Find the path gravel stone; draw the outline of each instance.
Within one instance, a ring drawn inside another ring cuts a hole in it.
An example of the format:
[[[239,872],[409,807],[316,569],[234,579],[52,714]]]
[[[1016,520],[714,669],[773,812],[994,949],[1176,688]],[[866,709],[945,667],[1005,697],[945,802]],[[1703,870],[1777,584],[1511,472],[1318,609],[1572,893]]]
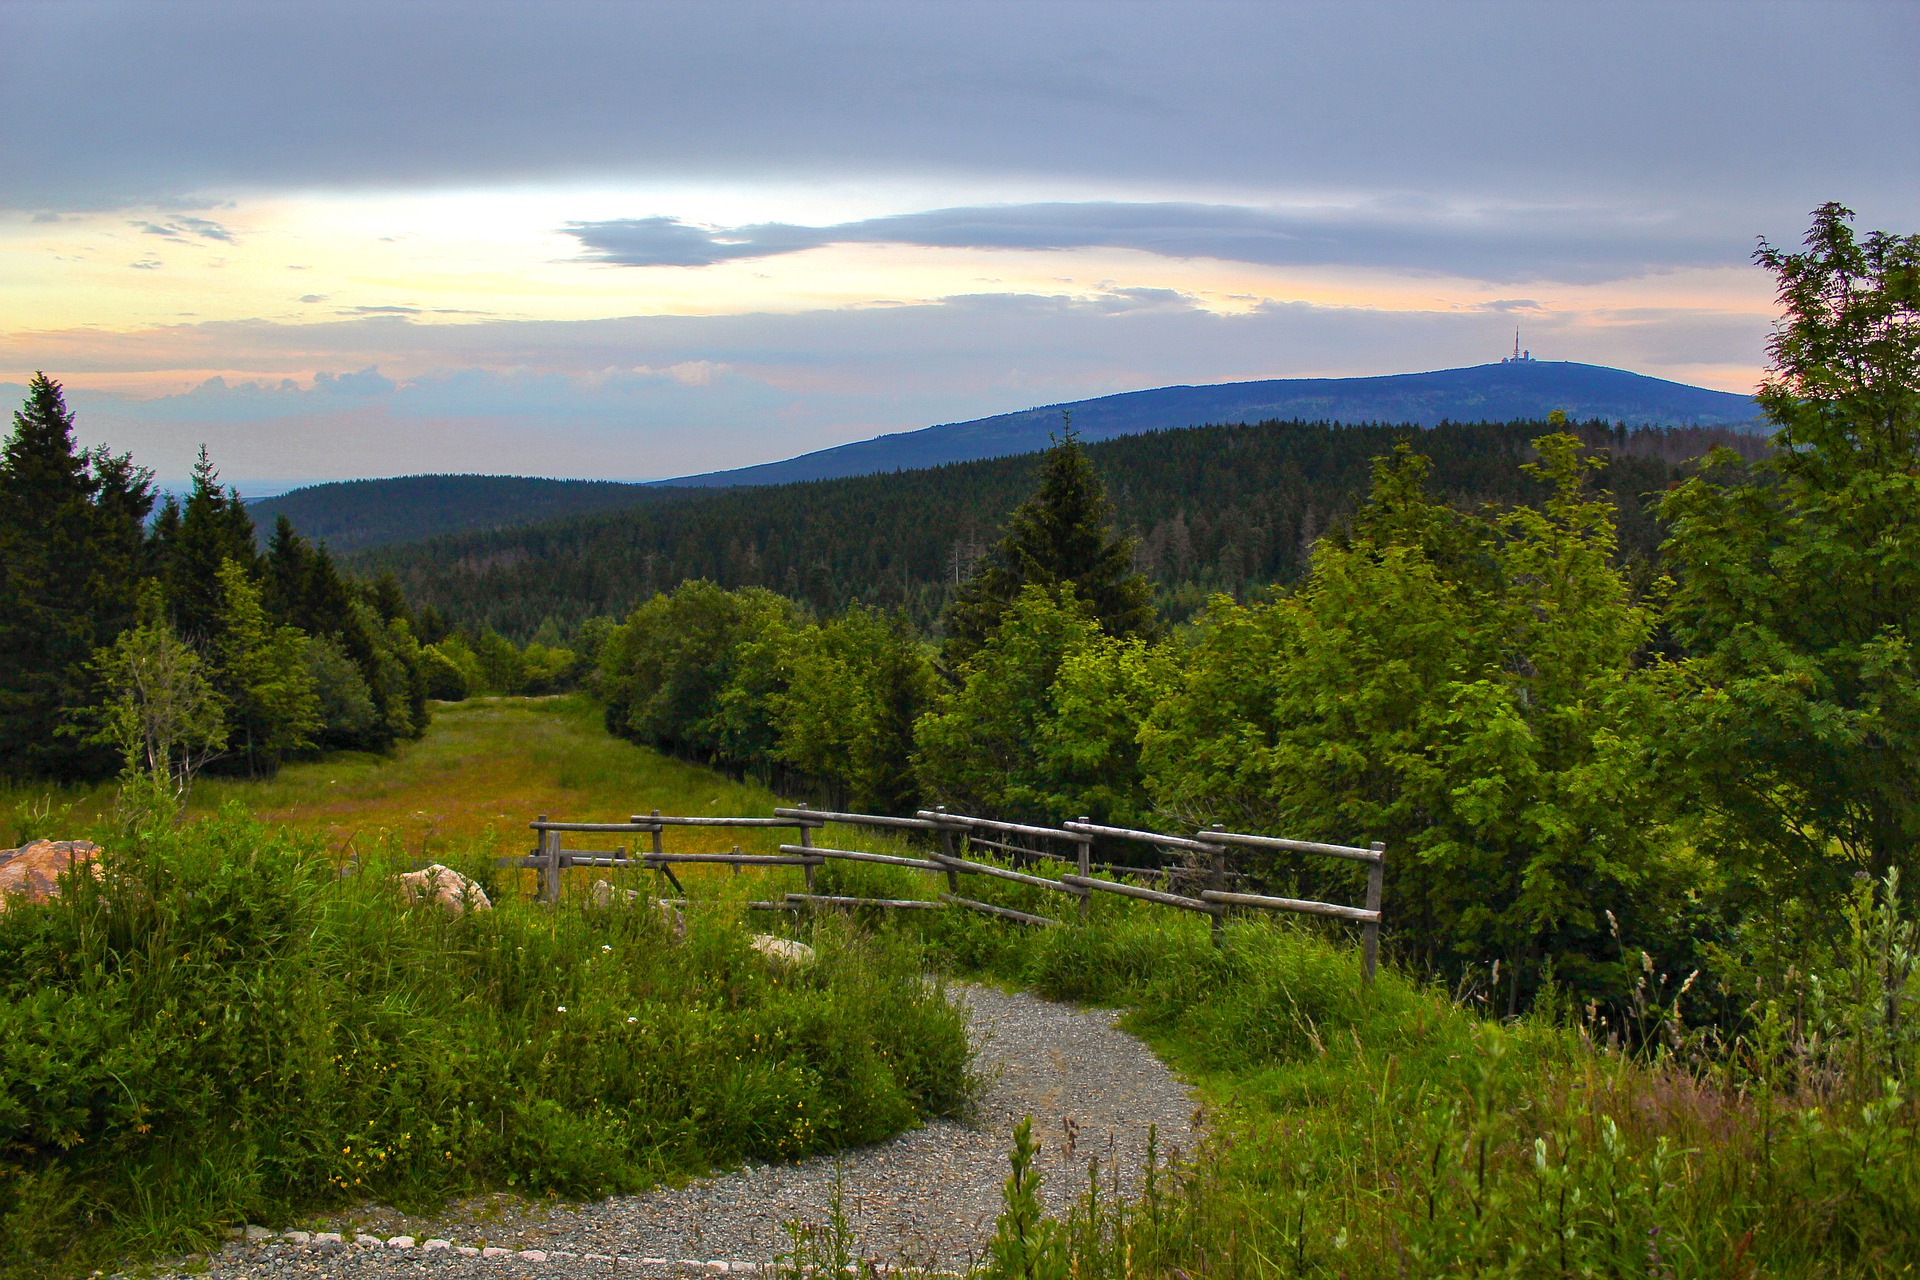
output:
[[[1131,1184],[1143,1162],[1150,1128],[1157,1128],[1162,1158],[1195,1142],[1196,1106],[1185,1087],[1137,1040],[1116,1028],[1113,1011],[1082,1009],[968,984],[949,989],[971,1012],[971,1033],[983,1086],[975,1114],[964,1122],[940,1120],[877,1145],[793,1164],[749,1166],[715,1177],[595,1203],[543,1205],[500,1195],[467,1202],[428,1218],[370,1206],[327,1226],[330,1235],[247,1231],[206,1262],[209,1275],[224,1277],[443,1277],[447,1280],[760,1271],[789,1247],[784,1222],[825,1223],[836,1175],[859,1257],[884,1264],[959,1270],[982,1255],[997,1216],[1013,1126],[1030,1113],[1042,1148],[1043,1198],[1058,1212],[1083,1190],[1090,1156]]]

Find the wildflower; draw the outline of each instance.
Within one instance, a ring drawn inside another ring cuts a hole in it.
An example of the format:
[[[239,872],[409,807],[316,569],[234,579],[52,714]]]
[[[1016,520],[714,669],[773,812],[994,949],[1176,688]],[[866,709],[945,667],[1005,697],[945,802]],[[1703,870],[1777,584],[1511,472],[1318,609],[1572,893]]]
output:
[[[566,1006],[558,1006],[556,1011],[563,1014],[567,1012]]]

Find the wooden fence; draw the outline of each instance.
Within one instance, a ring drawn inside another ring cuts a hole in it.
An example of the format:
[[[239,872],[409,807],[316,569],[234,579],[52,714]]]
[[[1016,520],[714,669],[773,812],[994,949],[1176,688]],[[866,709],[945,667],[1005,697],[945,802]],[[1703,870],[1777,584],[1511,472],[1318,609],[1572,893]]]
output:
[[[562,872],[568,867],[637,867],[659,872],[685,897],[674,866],[700,862],[738,867],[797,866],[805,871],[806,893],[787,893],[781,902],[751,902],[754,909],[787,910],[824,906],[933,909],[953,906],[1028,925],[1051,926],[1058,920],[960,896],[962,874],[1001,879],[1076,897],[1079,917],[1086,920],[1094,892],[1108,893],[1209,916],[1216,944],[1222,942],[1224,916],[1235,907],[1301,913],[1361,924],[1364,974],[1371,982],[1377,963],[1385,848],[1379,841],[1366,848],[1229,832],[1217,825],[1187,836],[1094,824],[1083,818],[1056,828],[991,820],[934,809],[907,818],[816,810],[803,807],[778,808],[767,818],[634,815],[625,823],[552,822],[544,814],[531,824],[539,843],[528,856],[498,859],[500,865],[538,870],[543,900],[559,899]],[[1230,869],[1234,850],[1288,852],[1358,861],[1368,866],[1364,905],[1360,907],[1238,891],[1246,878]],[[815,869],[830,859],[900,866],[944,876],[947,888],[934,899],[874,899],[815,894]],[[778,854],[667,852],[663,836],[668,827],[781,828],[797,831],[796,841],[780,844]],[[914,833],[940,846],[925,858],[831,848],[815,842],[815,831],[829,823]],[[1182,866],[1137,867],[1091,861],[1095,839],[1127,841],[1187,858]],[[569,833],[648,836],[649,850],[630,853],[624,844],[609,853],[564,848]],[[1010,867],[966,857],[978,849],[1014,864]],[[1154,879],[1162,888],[1128,882]],[[1198,891],[1173,891],[1198,882]],[[1058,866],[1056,875],[1034,874]]]

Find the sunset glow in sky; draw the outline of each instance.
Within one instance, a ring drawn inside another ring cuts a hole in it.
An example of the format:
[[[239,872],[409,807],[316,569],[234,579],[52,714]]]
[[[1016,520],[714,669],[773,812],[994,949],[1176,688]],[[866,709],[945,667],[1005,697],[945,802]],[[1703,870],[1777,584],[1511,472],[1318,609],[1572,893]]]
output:
[[[1537,357],[1593,362],[1735,391],[1755,384],[1773,311],[1770,281],[1748,262],[1756,235],[1791,243],[1822,200],[1847,202],[1865,227],[1912,232],[1920,191],[1920,8],[1909,4],[937,4],[90,4],[0,3],[0,393],[14,401],[36,368],[64,381],[86,432],[175,479],[204,441],[227,477],[247,485],[433,470],[644,478],[751,464],[890,431],[1165,383],[1398,372],[1483,363],[1505,352],[1517,324]]]

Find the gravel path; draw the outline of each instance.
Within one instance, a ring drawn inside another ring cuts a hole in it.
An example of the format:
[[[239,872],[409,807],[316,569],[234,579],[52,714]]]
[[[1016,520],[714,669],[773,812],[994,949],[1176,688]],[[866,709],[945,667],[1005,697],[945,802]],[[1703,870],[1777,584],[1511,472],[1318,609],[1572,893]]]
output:
[[[971,1035],[984,1088],[971,1122],[938,1121],[880,1144],[798,1164],[752,1166],[685,1185],[587,1204],[540,1205],[501,1196],[465,1203],[429,1219],[372,1207],[332,1225],[340,1241],[293,1236],[236,1240],[208,1262],[213,1276],[435,1277],[504,1280],[511,1276],[571,1277],[758,1270],[789,1246],[782,1222],[824,1223],[837,1166],[844,1210],[861,1257],[886,1263],[959,1269],[981,1254],[994,1229],[1013,1125],[1030,1113],[1042,1148],[1043,1197],[1058,1211],[1083,1189],[1089,1156],[1132,1182],[1144,1155],[1150,1125],[1158,1127],[1162,1155],[1193,1145],[1196,1107],[1185,1088],[1140,1042],[1113,1026],[1117,1016],[970,985],[951,989],[971,1010]]]

